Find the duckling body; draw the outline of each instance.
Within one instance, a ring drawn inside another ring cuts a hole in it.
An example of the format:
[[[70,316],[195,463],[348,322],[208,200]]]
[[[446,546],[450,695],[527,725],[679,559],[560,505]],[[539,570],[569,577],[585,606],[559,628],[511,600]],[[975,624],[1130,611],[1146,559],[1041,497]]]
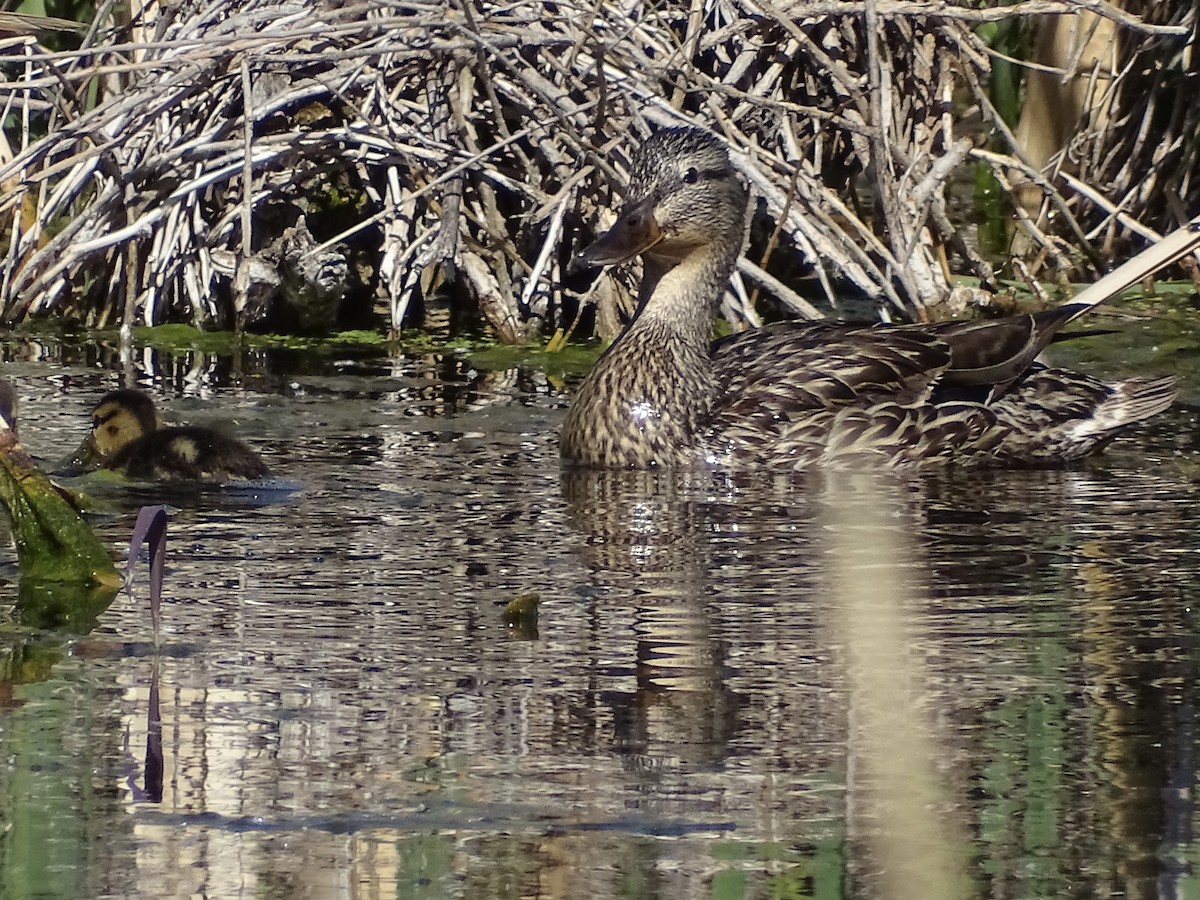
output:
[[[892,326],[800,322],[780,323],[710,342],[712,320],[742,247],[748,198],[723,147],[711,134],[696,128],[670,128],[654,134],[639,150],[632,165],[629,198],[612,229],[578,255],[581,262],[608,266],[641,255],[645,274],[634,319],[583,381],[568,412],[559,443],[565,461],[585,466],[638,468],[713,464],[799,470],[813,465],[1042,464],[1072,461],[1100,449],[1122,430],[1167,408],[1176,394],[1172,378],[1133,378],[1109,386],[1085,375],[1040,365],[1034,360],[1068,322],[1092,306],[1074,303],[1039,313],[995,320]]]
[[[92,433],[81,448],[80,455],[83,459],[136,480],[177,480],[218,482],[269,478],[269,470],[256,453],[240,441],[211,429],[195,426],[161,427],[154,404],[150,397],[139,391],[123,389],[106,394],[92,410]]]

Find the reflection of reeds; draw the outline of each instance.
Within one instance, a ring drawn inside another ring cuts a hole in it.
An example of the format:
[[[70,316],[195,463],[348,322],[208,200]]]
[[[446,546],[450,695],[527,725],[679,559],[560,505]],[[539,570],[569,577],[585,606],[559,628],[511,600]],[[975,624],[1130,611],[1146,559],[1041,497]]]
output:
[[[884,486],[867,477],[849,476],[829,481],[830,501],[826,533],[831,564],[832,603],[837,613],[851,693],[849,703],[847,817],[851,840],[862,838],[869,871],[878,871],[881,897],[928,900],[965,897],[965,852],[961,838],[943,812],[949,807],[947,793],[935,765],[939,746],[923,701],[927,679],[922,663],[907,650],[915,636],[904,562],[914,550],[899,522],[886,514],[897,503]]]
[[[1130,535],[1095,533],[1078,548],[1079,563],[1071,579],[1078,603],[1087,689],[1093,704],[1094,760],[1101,778],[1096,790],[1102,839],[1108,844],[1112,879],[1130,897],[1172,896],[1165,888],[1175,876],[1167,865],[1160,875],[1161,864],[1176,851],[1172,844],[1193,842],[1193,804],[1188,795],[1194,780],[1194,711],[1187,688],[1193,664],[1176,644],[1178,634],[1187,634],[1187,625],[1178,619],[1178,608],[1172,603],[1148,602],[1142,590],[1163,572],[1154,556],[1138,559],[1138,542],[1146,539],[1155,527],[1180,527],[1163,516],[1152,525],[1138,517],[1134,507],[1132,531],[1138,540],[1122,547]],[[1141,580],[1148,568],[1154,577]]]

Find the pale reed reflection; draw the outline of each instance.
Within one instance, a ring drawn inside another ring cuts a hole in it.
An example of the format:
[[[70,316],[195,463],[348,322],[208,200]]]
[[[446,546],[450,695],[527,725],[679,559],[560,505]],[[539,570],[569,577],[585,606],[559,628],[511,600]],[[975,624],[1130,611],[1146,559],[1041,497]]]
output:
[[[1190,631],[1185,606],[1151,600],[1146,590],[1178,581],[1177,562],[1148,550],[1146,544],[1157,534],[1180,532],[1191,524],[1168,511],[1188,514],[1185,506],[1160,507],[1147,516],[1143,497],[1115,499],[1095,491],[1080,498],[1102,504],[1129,522],[1128,530],[1082,526],[1078,565],[1072,580],[1079,602],[1084,669],[1088,693],[1095,706],[1095,754],[1105,781],[1096,785],[1098,820],[1111,851],[1111,877],[1133,899],[1181,895],[1170,877],[1157,877],[1164,861],[1178,850],[1170,845],[1194,833],[1193,804],[1195,730],[1191,678],[1193,664],[1177,639]]]
[[[947,813],[951,808],[950,796],[936,766],[942,746],[930,719],[930,680],[916,648],[924,644],[912,607],[913,593],[904,561],[915,556],[915,547],[904,526],[903,500],[894,485],[864,474],[849,473],[830,476],[824,485],[831,599],[845,652],[849,690],[847,811],[850,839],[864,843],[863,859],[872,860],[875,871],[859,873],[865,881],[878,881],[877,896],[893,900],[952,900],[973,894],[967,876],[966,834]]]
[[[317,900],[348,897],[371,900],[397,896],[397,873],[402,870],[394,829],[367,829],[347,834],[321,818],[329,801],[308,785],[332,776],[313,761],[317,752],[279,754],[278,749],[294,742],[282,740],[271,723],[276,697],[246,690],[180,688],[172,684],[196,679],[176,662],[153,658],[150,688],[129,688],[125,698],[131,708],[150,712],[130,715],[124,721],[125,753],[132,763],[145,749],[148,766],[156,742],[165,752],[157,761],[162,795],[149,797],[141,789],[131,792],[127,809],[136,845],[139,884],[154,885],[159,897],[228,897],[281,896]],[[278,827],[279,807],[303,805],[314,827]],[[246,776],[248,769],[275,767],[272,786]],[[154,714],[158,708],[158,670],[165,669],[161,722]],[[357,789],[366,800],[377,786],[369,783]]]

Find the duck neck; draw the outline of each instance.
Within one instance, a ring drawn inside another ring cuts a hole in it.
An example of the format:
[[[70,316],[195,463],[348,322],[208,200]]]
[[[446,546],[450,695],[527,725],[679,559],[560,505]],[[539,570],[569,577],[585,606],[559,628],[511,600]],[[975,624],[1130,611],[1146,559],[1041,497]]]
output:
[[[637,313],[625,335],[635,333],[639,327],[669,331],[692,347],[703,347],[707,358],[707,348],[711,338],[713,320],[737,259],[740,246],[732,252],[723,252],[714,245],[701,247],[679,260],[665,259],[648,254],[643,256],[643,281],[639,292]]]

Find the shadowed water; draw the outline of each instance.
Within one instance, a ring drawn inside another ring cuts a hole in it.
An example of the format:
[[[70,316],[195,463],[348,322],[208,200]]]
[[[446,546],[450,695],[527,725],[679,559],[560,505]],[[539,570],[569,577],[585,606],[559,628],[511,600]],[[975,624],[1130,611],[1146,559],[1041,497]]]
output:
[[[168,420],[234,427],[297,492],[253,497],[218,490],[184,495],[100,485],[93,490],[117,512],[97,525],[115,553],[122,553],[142,502],[172,501],[161,645],[155,649],[144,580],[113,603],[85,636],[16,631],[3,642],[7,677],[0,686],[0,897],[479,897],[599,898],[965,896],[1025,897],[1184,896],[1194,893],[1198,578],[1196,413],[1185,403],[1081,471],[949,473],[915,480],[842,476],[789,481],[745,476],[562,472],[555,447],[566,395],[537,371],[479,372],[458,356],[386,360],[150,359],[139,360]],[[6,373],[20,391],[25,443],[52,461],[79,443],[91,403],[120,382],[108,358],[10,349]],[[536,627],[506,625],[503,604],[531,592],[541,599]]]

